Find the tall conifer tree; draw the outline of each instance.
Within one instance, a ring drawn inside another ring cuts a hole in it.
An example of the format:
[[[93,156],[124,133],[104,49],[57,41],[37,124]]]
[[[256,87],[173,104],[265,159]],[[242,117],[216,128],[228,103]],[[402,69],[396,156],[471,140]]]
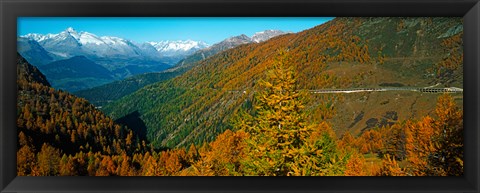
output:
[[[333,154],[336,148],[328,134],[323,134],[315,135],[315,131],[313,125],[307,123],[303,112],[305,93],[298,89],[296,83],[296,74],[289,55],[284,51],[280,51],[276,60],[271,69],[267,71],[265,79],[259,82],[260,90],[257,94],[255,107],[256,115],[250,125],[241,127],[252,136],[247,140],[247,159],[243,162],[246,175],[284,176],[299,175],[320,175],[324,174],[323,168],[328,167],[325,162],[329,162],[334,156],[324,154],[322,148],[328,148],[328,154]],[[325,160],[326,156],[329,160]]]

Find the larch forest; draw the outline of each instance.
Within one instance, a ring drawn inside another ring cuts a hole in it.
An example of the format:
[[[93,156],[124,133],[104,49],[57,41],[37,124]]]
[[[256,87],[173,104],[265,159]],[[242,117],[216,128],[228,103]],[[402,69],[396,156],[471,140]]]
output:
[[[249,43],[221,51],[205,58],[197,58],[187,62],[188,69],[158,77],[150,84],[144,85],[99,108],[89,102],[86,98],[52,87],[44,74],[21,55],[17,54],[17,129],[18,133],[17,172],[18,176],[463,176],[463,93],[429,93],[405,91],[342,93],[315,93],[314,90],[329,89],[394,87],[427,87],[432,85],[463,88],[463,31],[461,18],[436,18],[336,18],[324,24],[296,33],[283,34],[260,43]],[[114,93],[122,83],[102,90]]]

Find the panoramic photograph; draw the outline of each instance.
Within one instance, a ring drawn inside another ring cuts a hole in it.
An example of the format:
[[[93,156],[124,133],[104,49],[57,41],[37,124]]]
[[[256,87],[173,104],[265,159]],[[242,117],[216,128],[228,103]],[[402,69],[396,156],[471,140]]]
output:
[[[18,17],[17,22],[17,176],[464,176],[463,122],[463,19],[459,17]]]

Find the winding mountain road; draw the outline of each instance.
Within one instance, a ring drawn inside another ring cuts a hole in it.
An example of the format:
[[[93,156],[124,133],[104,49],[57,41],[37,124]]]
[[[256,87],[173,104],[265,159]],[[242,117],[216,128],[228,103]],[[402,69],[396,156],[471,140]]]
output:
[[[463,93],[463,89],[454,87],[441,88],[423,87],[386,87],[384,88],[362,88],[340,89],[325,89],[309,90],[310,92],[315,94],[332,93],[348,93],[367,92],[374,92],[395,91],[410,91],[428,93]]]

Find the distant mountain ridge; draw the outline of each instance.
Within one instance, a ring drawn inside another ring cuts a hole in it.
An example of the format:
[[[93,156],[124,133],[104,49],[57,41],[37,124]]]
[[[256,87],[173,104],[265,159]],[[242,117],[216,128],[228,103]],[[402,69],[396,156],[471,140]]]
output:
[[[239,35],[230,37],[209,47],[203,49],[196,52],[182,60],[174,67],[165,71],[173,71],[179,68],[189,68],[192,67],[185,64],[194,64],[194,62],[202,60],[214,55],[220,52],[242,45],[252,43],[259,43],[281,35],[285,35],[291,32],[284,32],[280,30],[265,30],[263,31],[257,32],[251,37],[244,34]]]
[[[280,35],[282,35],[287,33],[289,32],[284,32],[280,30],[264,30],[266,31],[257,32],[251,37],[251,41],[258,43],[268,40],[273,37]]]
[[[92,33],[86,32],[78,32],[74,29],[70,27],[65,30],[57,34],[41,34],[31,33],[20,37],[36,41],[48,51],[61,57],[67,58],[77,55],[81,55],[101,57],[118,57],[122,58],[141,57],[146,57],[152,59],[159,59],[163,56],[187,55],[197,50],[208,47],[209,45],[203,42],[190,40],[182,41],[171,41],[149,42],[139,43],[119,37],[107,36],[100,37]],[[57,47],[61,45],[63,47]]]
[[[23,54],[26,60],[27,60],[31,63],[36,65],[37,66],[45,65],[46,64],[54,61],[56,56],[52,54],[47,51],[36,41],[28,38],[18,37],[17,40],[17,46],[18,52]]]
[[[118,37],[108,36],[98,36],[92,33],[82,31],[78,32],[70,26],[69,28],[57,34],[45,34],[31,33],[18,37],[19,41],[34,41],[45,50],[54,55],[53,59],[66,59],[75,56],[83,55],[92,58],[103,58],[107,57],[124,58],[132,58],[137,57],[142,58],[146,58],[154,60],[159,60],[163,57],[172,57],[180,59],[197,51],[210,47],[210,45],[202,41],[186,40],[179,40],[153,41],[140,43]],[[224,41],[217,43],[230,49],[236,45],[255,42],[256,43],[265,41],[273,37],[287,33],[280,30],[267,30],[256,32],[251,38],[243,34],[239,36],[230,37]],[[20,45],[20,51],[26,46]],[[20,53],[28,58],[28,54]]]
[[[202,49],[209,47],[210,45],[206,43],[201,41],[185,40],[178,40],[174,41],[169,40],[165,41],[153,42],[147,42],[151,45],[163,56],[174,56],[183,55],[183,56],[191,54],[196,51]]]
[[[39,67],[40,70],[46,75],[49,82],[52,82],[52,86],[56,88],[68,88],[69,91],[73,91],[80,90],[96,86],[110,82],[114,80],[114,75],[109,70],[98,64],[90,60],[84,56],[75,56],[68,59],[63,60],[59,60]]]
[[[174,40],[139,43],[118,37],[106,36],[98,36],[92,33],[81,31],[80,33],[71,27],[57,34],[41,34],[31,33],[17,38],[18,50],[21,55],[25,57],[28,61],[36,66],[42,66],[47,65],[53,62],[62,61],[62,63],[73,57],[79,56],[83,56],[90,61],[97,64],[110,71],[109,78],[101,77],[93,77],[89,76],[83,77],[76,76],[68,80],[65,79],[61,80],[51,76],[59,76],[59,70],[50,70],[46,73],[54,87],[60,89],[72,92],[82,90],[109,83],[116,80],[122,80],[128,77],[146,73],[161,72],[168,69],[166,77],[170,77],[174,74],[178,75],[189,69],[194,62],[204,59],[217,53],[243,44],[262,42],[271,38],[286,33],[279,30],[267,30],[255,33],[251,38],[245,35],[231,37],[212,46],[202,41],[186,40]],[[157,78],[147,79],[152,81],[165,80],[162,73]],[[153,82],[147,81],[138,86]],[[130,88],[125,91],[137,90]],[[104,72],[92,74],[106,74]],[[77,68],[86,70],[86,68],[81,67]],[[101,68],[94,68],[88,70],[99,69]],[[85,76],[87,74],[79,72]],[[76,64],[81,65],[78,61]],[[177,71],[178,68],[183,70]],[[155,77],[151,75],[147,77]]]
[[[164,71],[142,74],[134,76],[121,80],[112,82],[104,85],[75,92],[75,95],[86,98],[88,100],[93,104],[100,107],[105,105],[127,95],[132,93],[145,86],[154,83],[167,80],[183,74],[195,66],[198,62],[218,53],[244,44],[255,43],[252,38],[249,37],[242,33],[241,35],[230,37],[209,47],[199,50],[183,59],[175,66]],[[268,31],[275,31],[271,33],[262,33],[260,34],[267,34],[261,38],[264,42],[268,38],[272,38],[286,33],[276,30],[265,30]],[[157,47],[157,49],[167,49],[176,41],[166,41],[161,44],[151,42],[151,44]],[[197,46],[195,42],[190,42],[189,46],[192,47]],[[187,45],[185,49],[189,49]]]
[[[190,40],[186,41],[171,41],[162,49],[153,46],[152,43],[137,43],[123,38],[108,36],[104,36],[100,37],[94,34],[87,32],[78,32],[71,27],[57,34],[39,34],[31,33],[17,38],[18,51],[23,56],[31,63],[38,67],[48,65],[53,62],[57,62],[55,66],[59,67],[58,64],[66,64],[65,61],[75,57],[84,57],[88,60],[87,65],[93,63],[103,66],[101,68],[97,68],[88,69],[84,67],[74,67],[85,71],[100,70],[103,72],[95,73],[91,73],[87,76],[78,76],[88,74],[79,71],[77,75],[71,78],[65,83],[66,79],[58,80],[56,76],[62,76],[60,73],[65,71],[45,67],[41,70],[49,70],[46,73],[52,84],[56,88],[72,92],[97,86],[134,75],[152,72],[158,72],[169,68],[188,55],[200,49],[207,47],[209,45],[202,42]],[[91,74],[106,74],[105,69],[108,70],[109,78],[101,77],[92,77]],[[75,62],[76,65],[84,65],[79,62]],[[72,70],[73,66],[69,66],[70,70]]]

